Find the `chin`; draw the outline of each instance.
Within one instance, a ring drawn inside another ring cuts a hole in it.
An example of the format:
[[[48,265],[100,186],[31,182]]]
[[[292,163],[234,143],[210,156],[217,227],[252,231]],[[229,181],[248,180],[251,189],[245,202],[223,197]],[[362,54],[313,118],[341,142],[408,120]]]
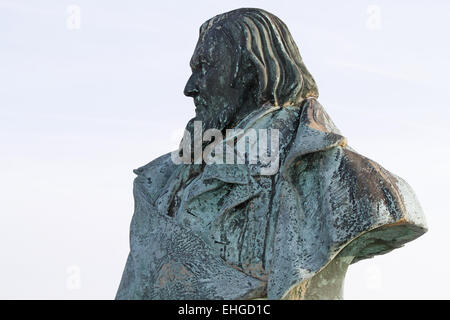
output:
[[[222,108],[220,108],[221,112],[210,114],[213,112],[203,112],[203,110],[196,110],[195,117],[189,120],[186,126],[186,130],[193,134],[194,124],[195,121],[202,121],[202,128],[203,132],[209,129],[217,129],[222,131],[230,126],[230,120],[234,118],[234,112],[235,108],[231,108],[228,104]]]

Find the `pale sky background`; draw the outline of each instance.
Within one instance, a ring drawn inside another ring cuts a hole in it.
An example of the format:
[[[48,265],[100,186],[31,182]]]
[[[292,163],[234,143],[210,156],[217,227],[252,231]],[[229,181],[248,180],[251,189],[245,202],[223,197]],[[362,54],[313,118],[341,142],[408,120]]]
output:
[[[259,7],[274,13],[287,24],[309,69],[319,86],[320,101],[353,148],[408,181],[415,191],[425,213],[430,229],[426,235],[388,254],[354,264],[349,269],[345,284],[345,299],[450,299],[449,214],[449,103],[450,47],[448,42],[450,1],[235,1],[0,1],[0,299],[114,299],[129,250],[129,227],[133,211],[132,184],[134,176],[132,170],[175,148],[185,124],[194,114],[192,99],[183,96],[182,91],[190,74],[189,63],[198,35],[199,26],[211,16],[241,7]],[[71,22],[67,9],[72,3],[80,8],[80,25]]]

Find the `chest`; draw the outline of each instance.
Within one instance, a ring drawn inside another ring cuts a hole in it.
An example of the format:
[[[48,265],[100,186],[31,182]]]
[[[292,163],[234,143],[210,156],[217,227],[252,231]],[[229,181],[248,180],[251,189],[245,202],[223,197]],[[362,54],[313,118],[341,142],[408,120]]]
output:
[[[254,184],[241,184],[227,183],[217,180],[206,183],[200,176],[181,188],[174,197],[175,207],[175,218],[179,224],[189,228],[202,238],[226,262],[248,274],[258,278],[265,279],[267,275],[266,267],[269,263],[271,248],[271,232],[274,226],[272,212],[275,177],[264,176],[255,178]]]

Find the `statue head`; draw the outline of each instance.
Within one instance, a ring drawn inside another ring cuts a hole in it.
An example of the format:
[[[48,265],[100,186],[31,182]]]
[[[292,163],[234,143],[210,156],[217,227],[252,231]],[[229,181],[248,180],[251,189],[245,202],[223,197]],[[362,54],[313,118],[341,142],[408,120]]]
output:
[[[260,9],[242,8],[218,15],[205,22],[200,28],[199,39],[190,63],[192,74],[187,83],[184,91],[185,95],[193,98],[196,106],[196,115],[189,123],[187,129],[192,125],[193,121],[203,121],[203,129],[215,128],[221,130],[232,127],[240,120],[252,111],[267,103],[276,106],[300,105],[303,99],[318,96],[318,90],[313,78],[304,65],[298,49],[286,25],[274,15]]]

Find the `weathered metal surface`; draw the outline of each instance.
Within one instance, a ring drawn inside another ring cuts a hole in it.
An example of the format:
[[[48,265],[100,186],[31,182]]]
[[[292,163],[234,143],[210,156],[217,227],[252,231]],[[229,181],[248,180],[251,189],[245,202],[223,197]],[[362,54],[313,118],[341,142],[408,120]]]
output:
[[[242,9],[213,18],[202,26],[200,39],[193,57],[193,75],[188,82],[184,93],[193,97],[197,107],[196,119],[206,122],[204,129],[215,127],[221,130],[232,127],[244,129],[278,129],[280,133],[280,169],[272,175],[260,175],[260,164],[174,164],[169,153],[134,171],[137,175],[134,184],[135,210],[130,229],[130,252],[116,299],[237,299],[266,297],[270,299],[327,299],[342,298],[342,283],[349,264],[395,249],[427,232],[423,214],[413,192],[406,182],[348,147],[346,138],[338,130],[317,100],[317,90],[314,81],[302,63],[295,45],[283,23],[265,11],[254,9]],[[252,50],[265,62],[264,67],[249,59],[249,66],[243,69],[241,62],[252,55],[242,47],[242,43],[255,45]],[[241,43],[226,32],[237,26],[246,26]],[[196,69],[205,52],[210,55],[210,70]],[[231,68],[232,59],[226,58],[232,52],[241,52],[240,67]],[[296,71],[286,71],[290,65],[284,55],[295,62]],[[265,70],[277,60],[279,70]],[[266,61],[262,55],[271,52],[273,57]],[[282,89],[277,84],[277,77],[283,77]],[[288,84],[296,81],[302,84],[298,87]],[[193,129],[191,120],[186,130]],[[278,50],[278,58],[274,58],[274,50]],[[272,43],[266,39],[270,34]],[[239,44],[233,48],[233,41]]]

